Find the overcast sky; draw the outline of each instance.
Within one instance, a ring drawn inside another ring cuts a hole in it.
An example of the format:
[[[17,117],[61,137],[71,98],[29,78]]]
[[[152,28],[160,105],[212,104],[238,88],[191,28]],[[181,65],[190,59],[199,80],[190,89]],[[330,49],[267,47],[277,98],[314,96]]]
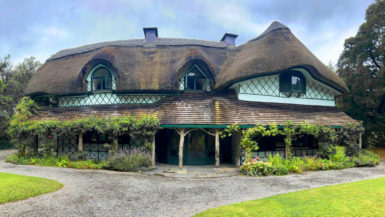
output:
[[[48,57],[61,50],[103,41],[122,40],[138,38],[143,38],[143,27],[158,27],[159,37],[190,38],[206,40],[219,41],[225,32],[238,34],[237,45],[244,43],[262,33],[269,24],[276,20],[288,26],[295,35],[318,57],[327,65],[331,60],[335,64],[343,48],[344,39],[355,35],[359,27],[364,21],[366,8],[375,0],[295,0],[291,1],[275,0],[250,0],[240,1],[206,0],[189,1],[175,0],[166,1],[146,0],[139,0],[135,1],[123,0],[0,0],[0,59],[10,53],[12,63],[20,63],[25,57],[34,56],[43,63]]]

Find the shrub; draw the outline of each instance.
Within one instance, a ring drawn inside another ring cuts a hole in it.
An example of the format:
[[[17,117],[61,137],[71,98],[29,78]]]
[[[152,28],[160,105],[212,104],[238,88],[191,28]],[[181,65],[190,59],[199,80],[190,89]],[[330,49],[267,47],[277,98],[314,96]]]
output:
[[[316,158],[307,157],[307,156],[303,158],[304,164],[303,166],[305,170],[309,170],[309,171],[313,170],[317,170],[318,166],[318,162]]]
[[[104,168],[118,171],[137,171],[141,169],[149,168],[151,165],[151,157],[149,153],[142,150],[142,149],[138,148],[134,148],[134,149],[119,151],[109,158],[104,166]]]
[[[76,154],[71,155],[70,159],[73,161],[80,161],[78,160],[82,161],[87,160],[87,152],[83,151],[79,151],[75,153]]]
[[[335,145],[331,143],[327,142],[318,142],[319,150],[318,149],[318,154],[321,158],[325,158],[327,159],[332,155],[336,153]]]
[[[274,174],[279,176],[284,175],[285,175],[289,174],[289,170],[286,165],[278,165],[278,166],[274,168]]]
[[[350,157],[346,156],[346,154],[345,147],[337,146],[336,149],[336,153],[334,154],[329,156],[329,168],[332,169],[339,169],[350,168],[355,166],[355,164]]]
[[[304,163],[301,158],[297,157],[292,157],[288,159],[285,159],[284,163],[287,165],[289,172],[298,173],[303,173],[303,169]]]
[[[258,158],[255,158],[245,162],[240,168],[241,172],[244,174],[252,176],[267,176],[273,174],[274,170],[274,169],[271,163],[269,162],[264,162],[258,161]]]
[[[367,166],[372,167],[379,164],[380,160],[379,156],[370,152],[366,150],[363,150],[362,152],[358,154],[358,156],[354,158],[356,166],[359,167],[365,167]]]
[[[65,155],[58,157],[48,156],[50,157],[30,157],[17,154],[12,154],[7,157],[5,161],[8,162],[16,164],[27,165],[49,166],[56,167],[65,167],[69,168],[86,169],[100,169],[103,167],[104,163],[103,161],[88,160],[78,161],[71,161],[69,157]]]

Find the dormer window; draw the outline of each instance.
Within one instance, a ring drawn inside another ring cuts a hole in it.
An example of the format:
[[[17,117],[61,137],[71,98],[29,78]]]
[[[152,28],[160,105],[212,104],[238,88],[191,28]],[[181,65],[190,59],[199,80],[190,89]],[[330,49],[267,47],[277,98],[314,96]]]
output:
[[[279,81],[280,85],[279,84],[280,92],[289,97],[299,97],[304,94],[306,94],[306,82],[305,78],[301,72],[295,71],[291,70],[291,71],[284,72],[284,73],[280,75]]]
[[[180,90],[191,91],[210,91],[210,81],[206,75],[197,65],[193,65],[179,80],[180,84]]]
[[[108,91],[115,90],[115,80],[113,75],[109,68],[103,65],[99,65],[95,67],[91,70],[91,71],[87,77],[88,87],[87,86],[88,91]]]
[[[106,68],[102,67],[100,67],[93,73],[92,78],[93,85],[93,90],[111,90],[112,86],[112,78],[111,74]]]

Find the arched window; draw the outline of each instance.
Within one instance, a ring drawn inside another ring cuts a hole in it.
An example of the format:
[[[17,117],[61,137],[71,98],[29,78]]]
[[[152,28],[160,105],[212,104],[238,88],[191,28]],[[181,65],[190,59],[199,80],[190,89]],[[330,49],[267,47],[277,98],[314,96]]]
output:
[[[281,74],[279,80],[279,84],[280,92],[281,92],[290,97],[291,96],[299,97],[302,94],[306,94],[306,80],[302,73],[301,73],[297,71],[291,70]]]
[[[180,90],[193,91],[210,91],[210,81],[206,75],[197,65],[193,65],[179,80],[180,84]]]
[[[88,91],[106,91],[115,89],[115,84],[113,75],[109,69],[109,68],[103,65],[98,65],[92,69],[87,78],[88,86]]]

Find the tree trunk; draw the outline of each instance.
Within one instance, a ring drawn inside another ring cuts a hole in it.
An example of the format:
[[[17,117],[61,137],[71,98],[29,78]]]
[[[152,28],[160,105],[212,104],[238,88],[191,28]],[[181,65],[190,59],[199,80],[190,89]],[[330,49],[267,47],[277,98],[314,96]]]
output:
[[[80,131],[78,134],[78,151],[81,152],[83,151],[83,135]]]
[[[241,146],[240,148],[241,133],[239,132],[238,131],[235,135],[235,142],[236,154],[235,156],[236,166],[240,166],[240,162]]]
[[[155,134],[152,139],[152,167],[154,168],[156,166],[155,163],[156,158],[155,155],[156,144],[155,143]]]
[[[289,157],[290,152],[290,148],[289,145],[285,144],[285,158],[288,159]]]
[[[182,169],[183,167],[183,150],[184,140],[185,134],[184,136],[185,131],[186,130],[183,129],[179,130],[178,134],[180,135],[179,148],[179,168]]]
[[[215,134],[215,164],[216,168],[219,168],[220,160],[220,152],[219,148],[220,150],[219,137],[219,131],[220,130],[216,129]]]

